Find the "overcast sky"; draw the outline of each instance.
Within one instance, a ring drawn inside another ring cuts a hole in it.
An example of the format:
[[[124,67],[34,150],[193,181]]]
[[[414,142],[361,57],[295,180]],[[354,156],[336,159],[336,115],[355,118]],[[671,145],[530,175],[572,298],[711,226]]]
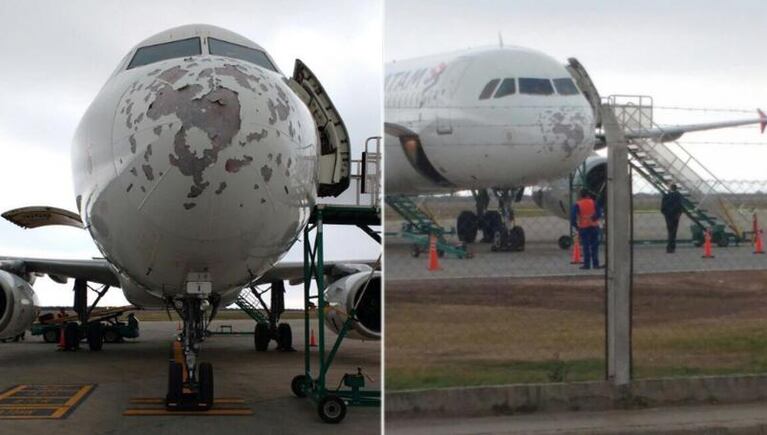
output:
[[[653,96],[656,106],[723,108],[745,109],[748,113],[705,112],[681,110],[655,110],[655,120],[662,124],[694,123],[726,119],[756,118],[756,107],[767,108],[767,58],[764,47],[767,40],[767,2],[760,0],[646,0],[640,1],[482,0],[466,1],[454,0],[428,1],[388,0],[385,4],[385,60],[389,61],[481,46],[497,45],[499,31],[506,45],[517,45],[540,50],[564,62],[570,57],[577,57],[588,71],[602,96],[614,94],[640,94]],[[686,147],[719,177],[725,179],[767,179],[764,164],[767,157],[767,145],[704,145],[693,142],[748,142],[767,143],[767,136],[760,136],[757,126],[685,135]]]
[[[50,205],[75,210],[69,153],[71,139],[81,116],[122,57],[138,42],[158,32],[183,24],[200,23],[216,25],[238,33],[265,47],[286,75],[291,75],[295,58],[301,58],[319,78],[344,119],[352,139],[356,159],[365,137],[381,134],[382,3],[378,0],[354,1],[197,1],[55,1],[5,0],[0,3],[0,27],[5,35],[0,41],[4,61],[0,70],[0,153],[3,162],[0,172],[0,211],[27,205]],[[1,219],[0,224],[0,255],[18,255],[54,258],[87,258],[100,255],[86,232],[71,228],[55,227],[24,231]],[[326,259],[377,258],[379,246],[358,230],[327,229]],[[71,285],[58,285],[46,278],[38,280],[34,287],[44,305],[72,304]],[[104,299],[110,305],[126,303],[119,289]],[[298,242],[286,259],[301,260],[301,246]],[[289,297],[294,307],[302,299],[298,291],[292,291]]]

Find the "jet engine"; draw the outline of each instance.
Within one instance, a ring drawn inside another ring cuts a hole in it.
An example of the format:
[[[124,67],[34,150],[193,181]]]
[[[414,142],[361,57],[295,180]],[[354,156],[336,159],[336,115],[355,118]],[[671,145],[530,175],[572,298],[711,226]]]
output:
[[[326,324],[331,330],[338,334],[347,320],[349,312],[355,307],[356,315],[346,337],[363,340],[380,340],[381,336],[381,271],[373,271],[367,265],[354,272],[334,281],[326,288],[325,295],[328,306],[325,316]]]
[[[38,300],[29,282],[18,276],[5,271],[0,271],[0,339],[12,338],[22,333],[30,327],[37,317],[39,311]]]
[[[594,154],[586,159],[584,163],[577,168],[574,174],[572,190],[573,196],[571,203],[570,195],[570,183],[569,176],[542,186],[534,190],[532,196],[533,201],[540,207],[561,218],[569,220],[570,206],[573,201],[577,201],[580,190],[586,189],[594,195],[601,204],[605,204],[607,168],[607,158]]]

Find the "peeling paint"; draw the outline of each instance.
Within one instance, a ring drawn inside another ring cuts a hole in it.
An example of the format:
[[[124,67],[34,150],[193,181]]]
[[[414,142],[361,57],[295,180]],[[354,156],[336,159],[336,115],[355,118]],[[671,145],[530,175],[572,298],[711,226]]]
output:
[[[190,187],[190,191],[187,195],[188,198],[194,198],[200,195],[203,191],[203,189],[194,185]],[[207,183],[206,186],[207,188]]]
[[[226,189],[227,185],[227,183],[226,182],[222,182],[218,185],[220,186],[215,190],[215,194],[218,195],[219,195]]]
[[[138,173],[136,168],[134,167],[130,169],[131,174],[134,176],[138,176]]]
[[[129,140],[130,147],[131,153],[135,154],[137,147],[137,143],[135,139],[134,135],[130,135],[128,140]]]
[[[220,86],[199,97],[195,96],[203,89],[201,85],[194,84],[177,90],[168,85],[159,90],[156,99],[148,106],[147,115],[150,119],[156,120],[165,115],[174,114],[181,120],[182,125],[174,137],[174,154],[169,155],[170,164],[177,167],[183,175],[192,177],[194,184],[191,189],[190,195],[198,191],[197,196],[210,184],[203,179],[203,170],[217,162],[219,152],[231,144],[232,139],[240,131],[240,104],[237,92]],[[200,155],[191,149],[187,139],[187,130],[193,127],[197,127],[205,132],[211,143],[211,147],[203,150]]]
[[[289,106],[278,99],[276,104],[270,97],[267,102],[267,105],[271,115],[268,121],[271,125],[275,124],[278,117],[281,122],[287,119],[289,112]]]
[[[282,154],[280,153],[279,152],[275,160],[276,163],[279,167],[282,163]]]
[[[144,164],[143,166],[142,164],[142,169],[148,181],[153,181],[154,179],[153,169],[150,165],[146,164]]]
[[[148,144],[143,157],[146,162],[149,162],[149,158],[152,154],[152,144]]]
[[[272,174],[272,170],[269,166],[265,165],[261,168],[261,174],[265,182],[269,182],[271,178]]]
[[[244,156],[244,159],[228,159],[225,164],[225,169],[227,172],[234,173],[238,172],[242,167],[250,164],[254,159],[250,156]]]
[[[166,70],[161,73],[158,78],[167,82],[173,84],[188,73],[188,70],[184,69],[177,65],[172,68]]]
[[[262,128],[260,132],[253,132],[247,135],[246,137],[246,141],[250,142],[254,140],[258,142],[259,141],[267,137],[268,136],[268,132],[266,129]]]
[[[153,131],[155,135],[160,135],[162,131],[162,127],[163,126],[159,125],[155,127],[154,127]]]
[[[196,203],[184,203],[183,206],[186,210],[188,210],[195,207],[196,205]]]
[[[222,67],[215,68],[216,73],[222,76],[229,76],[233,78],[239,85],[253,91],[255,90],[250,83],[250,79],[258,83],[261,79],[254,75],[245,73],[238,68],[234,65],[226,64]]]

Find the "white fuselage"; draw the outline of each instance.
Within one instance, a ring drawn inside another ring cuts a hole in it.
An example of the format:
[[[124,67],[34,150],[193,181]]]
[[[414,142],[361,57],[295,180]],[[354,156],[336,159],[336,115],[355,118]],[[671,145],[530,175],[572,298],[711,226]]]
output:
[[[468,189],[521,187],[560,177],[568,173],[589,155],[594,145],[594,119],[591,106],[581,93],[538,95],[521,93],[519,79],[571,79],[567,69],[554,59],[539,52],[518,48],[496,48],[468,51],[395,62],[387,65],[385,87],[385,122],[403,127],[419,136],[423,152],[420,159],[409,156],[400,140],[387,132],[385,143],[385,177],[387,194],[401,193],[406,194],[435,193]],[[515,93],[499,97],[479,98],[486,85],[495,78],[499,83],[508,78],[517,80]],[[432,171],[418,170],[427,161]]]
[[[225,302],[233,299],[244,284],[263,274],[287,252],[306,223],[317,192],[317,136],[315,123],[305,104],[287,87],[281,74],[239,59],[210,55],[206,43],[200,56],[170,59],[125,70],[130,53],[101,90],[81,120],[72,148],[76,200],[83,222],[106,259],[115,267],[128,301],[141,306],[162,304],[161,298],[184,295],[190,274],[207,273],[213,290]]]

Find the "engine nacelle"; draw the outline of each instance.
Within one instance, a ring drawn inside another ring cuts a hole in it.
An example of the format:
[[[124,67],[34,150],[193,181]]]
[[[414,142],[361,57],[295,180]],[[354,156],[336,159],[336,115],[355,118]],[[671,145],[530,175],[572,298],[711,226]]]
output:
[[[12,338],[24,332],[30,327],[37,317],[39,312],[38,301],[37,297],[29,283],[25,280],[18,276],[5,271],[0,271],[0,339]]]
[[[333,282],[325,291],[325,297],[329,307],[325,315],[326,325],[333,331],[338,334],[346,321],[350,310],[356,306],[356,319],[346,337],[364,340],[380,340],[381,336],[381,271],[375,271],[371,274],[370,270],[353,273]]]
[[[572,201],[577,201],[580,190],[585,188],[597,196],[601,204],[605,204],[604,197],[606,190],[607,162],[606,158],[595,154],[587,158],[585,162],[576,169],[573,179],[573,196]],[[570,190],[570,181],[568,176],[542,186],[533,190],[532,200],[540,207],[561,218],[569,220]]]

